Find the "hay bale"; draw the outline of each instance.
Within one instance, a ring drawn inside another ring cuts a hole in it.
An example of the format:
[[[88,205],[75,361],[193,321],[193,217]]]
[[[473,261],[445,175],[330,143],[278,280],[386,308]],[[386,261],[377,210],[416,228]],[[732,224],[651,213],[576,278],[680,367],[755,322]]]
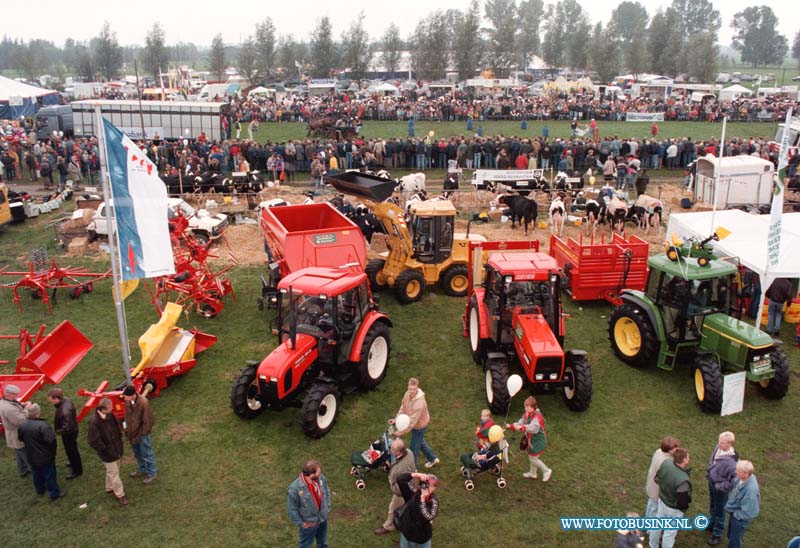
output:
[[[71,255],[85,255],[88,245],[88,237],[82,236],[73,238],[68,244],[68,253]]]

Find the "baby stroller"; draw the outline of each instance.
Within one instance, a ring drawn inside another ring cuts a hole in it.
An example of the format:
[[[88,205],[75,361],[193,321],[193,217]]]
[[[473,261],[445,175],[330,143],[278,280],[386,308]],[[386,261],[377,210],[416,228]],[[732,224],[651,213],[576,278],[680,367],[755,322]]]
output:
[[[364,478],[369,472],[376,470],[382,470],[388,473],[392,463],[392,456],[390,450],[392,439],[392,435],[395,429],[393,425],[390,425],[387,430],[381,434],[379,438],[373,441],[368,449],[361,451],[357,450],[352,452],[350,475],[356,478],[355,485],[356,489],[361,490],[366,489],[366,484]]]
[[[494,424],[489,432],[490,445],[473,453],[466,453],[461,455],[462,465],[459,472],[465,478],[464,486],[467,491],[471,491],[475,488],[474,481],[475,476],[488,472],[495,476],[497,485],[501,489],[506,487],[506,481],[503,476],[504,463],[508,462],[508,452],[509,444],[504,438],[502,427]]]

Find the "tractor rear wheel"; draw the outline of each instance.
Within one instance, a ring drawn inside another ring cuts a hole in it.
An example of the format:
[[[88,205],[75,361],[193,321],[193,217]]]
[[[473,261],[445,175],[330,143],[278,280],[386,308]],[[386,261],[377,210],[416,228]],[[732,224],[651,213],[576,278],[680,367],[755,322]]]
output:
[[[644,310],[638,306],[630,303],[626,303],[613,310],[609,320],[609,338],[612,348],[619,359],[629,365],[635,367],[640,367],[650,364],[657,358],[659,350],[659,343],[653,326]]]
[[[479,365],[483,365],[486,358],[487,351],[486,350],[487,342],[480,337],[480,325],[479,310],[477,300],[474,296],[470,300],[467,319],[468,323],[468,334],[471,353],[474,361]]]
[[[590,406],[592,395],[592,380],[591,371],[587,357],[581,354],[573,355],[567,354],[564,374],[569,376],[571,382],[563,387],[563,393],[565,401],[569,409],[573,411],[585,411]]]
[[[770,358],[772,366],[775,372],[773,378],[760,383],[761,390],[765,397],[769,399],[782,399],[787,393],[790,382],[789,365],[787,357],[783,349],[779,347],[775,347],[771,352]]]
[[[397,298],[402,304],[409,304],[417,301],[422,298],[426,285],[424,277],[420,272],[411,269],[402,271],[397,277],[394,286]]]
[[[467,265],[459,264],[449,266],[443,273],[440,278],[440,286],[447,295],[455,297],[463,297],[467,295],[468,287],[468,270]]]
[[[382,271],[385,265],[385,259],[372,259],[367,264],[365,270],[370,283],[370,289],[374,292],[385,287],[386,283],[380,283],[377,278],[377,274]]]
[[[359,366],[359,389],[368,390],[375,388],[384,378],[387,371],[390,352],[390,339],[388,326],[382,322],[378,321],[371,326],[365,338],[361,351]]]
[[[241,369],[239,374],[234,383],[231,392],[230,400],[232,409],[236,415],[243,419],[251,419],[261,414],[266,409],[259,396],[258,390],[257,369],[257,365],[252,365]]]
[[[508,412],[511,397],[508,392],[507,383],[509,375],[507,360],[505,357],[489,357],[486,362],[485,385],[487,401],[490,409],[494,414],[500,414]]]
[[[723,382],[721,370],[717,360],[715,356],[711,354],[700,354],[695,358],[694,365],[694,380],[696,396],[701,409],[705,412],[712,413],[716,413],[720,412],[722,404],[723,388]]]
[[[310,387],[303,401],[300,413],[301,426],[305,434],[312,438],[321,438],[333,428],[336,420],[341,399],[341,395],[335,384],[324,382],[317,382]]]

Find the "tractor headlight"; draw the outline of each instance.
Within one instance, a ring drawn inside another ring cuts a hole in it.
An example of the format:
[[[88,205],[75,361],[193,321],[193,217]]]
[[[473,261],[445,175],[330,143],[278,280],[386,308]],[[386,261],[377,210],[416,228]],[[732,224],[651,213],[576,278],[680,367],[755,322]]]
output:
[[[549,378],[551,380],[556,380],[558,377],[558,373],[550,373]]]
[[[544,379],[544,375],[540,373],[536,373],[538,374],[535,374],[535,380],[540,381]]]
[[[558,276],[555,274],[551,274],[550,277],[550,282],[552,283],[556,283],[558,280]]]
[[[505,276],[504,278],[504,282],[507,284],[509,284],[513,282],[513,277],[511,276]]]
[[[270,377],[270,382],[276,383],[278,382],[278,378],[276,377]]]
[[[265,375],[261,375],[260,377],[259,375],[260,380],[267,382],[265,381],[267,381],[267,377]]]

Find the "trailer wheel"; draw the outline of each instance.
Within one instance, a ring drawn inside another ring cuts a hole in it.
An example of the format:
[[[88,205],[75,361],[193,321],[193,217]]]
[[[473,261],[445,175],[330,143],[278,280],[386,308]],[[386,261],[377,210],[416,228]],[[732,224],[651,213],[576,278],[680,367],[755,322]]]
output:
[[[505,357],[489,357],[486,362],[485,385],[486,395],[490,410],[496,414],[506,413],[509,409],[510,399],[507,386],[507,382],[509,375],[507,361]]]
[[[569,376],[569,383],[563,386],[563,393],[566,404],[569,409],[573,411],[585,411],[590,406],[592,395],[592,381],[591,370],[587,358],[583,355],[572,355],[568,354],[565,367],[565,376]]]
[[[487,342],[480,337],[480,324],[478,304],[476,297],[471,297],[468,312],[468,333],[471,353],[474,361],[479,365],[483,365],[486,358],[487,350]]]
[[[321,438],[333,428],[336,420],[341,399],[340,391],[333,383],[319,382],[312,385],[303,401],[300,413],[301,426],[305,434],[312,438]]]
[[[79,298],[83,291],[82,287],[81,286],[78,286],[70,288],[69,293],[69,297],[71,300],[75,300]]]
[[[388,326],[382,322],[378,321],[371,326],[365,338],[361,351],[359,366],[359,373],[360,379],[359,388],[366,390],[375,388],[383,379],[386,375],[390,353],[390,339]]]
[[[200,232],[193,232],[193,236],[196,243],[200,246],[204,247],[208,247],[209,241],[210,241],[209,237],[206,233]]]
[[[257,369],[257,365],[252,365],[241,369],[239,374],[232,387],[230,399],[232,411],[242,419],[251,419],[261,414],[266,409],[259,396],[258,390]]]
[[[380,283],[377,278],[378,273],[384,269],[385,263],[385,259],[372,259],[367,264],[365,270],[370,283],[370,289],[374,292],[387,286],[385,283]]]
[[[449,266],[442,274],[440,280],[440,286],[447,295],[455,297],[463,297],[467,295],[468,287],[468,269],[466,265],[460,264]]]
[[[715,356],[711,354],[700,354],[695,358],[694,365],[694,380],[696,396],[701,409],[705,412],[712,413],[717,413],[721,410],[723,389],[723,381],[720,367]]]
[[[420,300],[424,292],[426,285],[424,277],[420,272],[408,269],[402,272],[397,276],[394,287],[397,298],[402,304],[409,304]]]
[[[761,390],[765,397],[769,399],[782,399],[787,393],[790,382],[789,367],[787,356],[782,348],[778,347],[774,347],[771,352],[770,359],[775,373],[772,379],[765,380],[760,383]]]
[[[641,367],[654,362],[658,355],[660,343],[657,338],[654,327],[642,308],[633,304],[626,303],[613,310],[609,320],[609,330],[608,335],[612,348],[619,359],[629,365],[635,367]]]

